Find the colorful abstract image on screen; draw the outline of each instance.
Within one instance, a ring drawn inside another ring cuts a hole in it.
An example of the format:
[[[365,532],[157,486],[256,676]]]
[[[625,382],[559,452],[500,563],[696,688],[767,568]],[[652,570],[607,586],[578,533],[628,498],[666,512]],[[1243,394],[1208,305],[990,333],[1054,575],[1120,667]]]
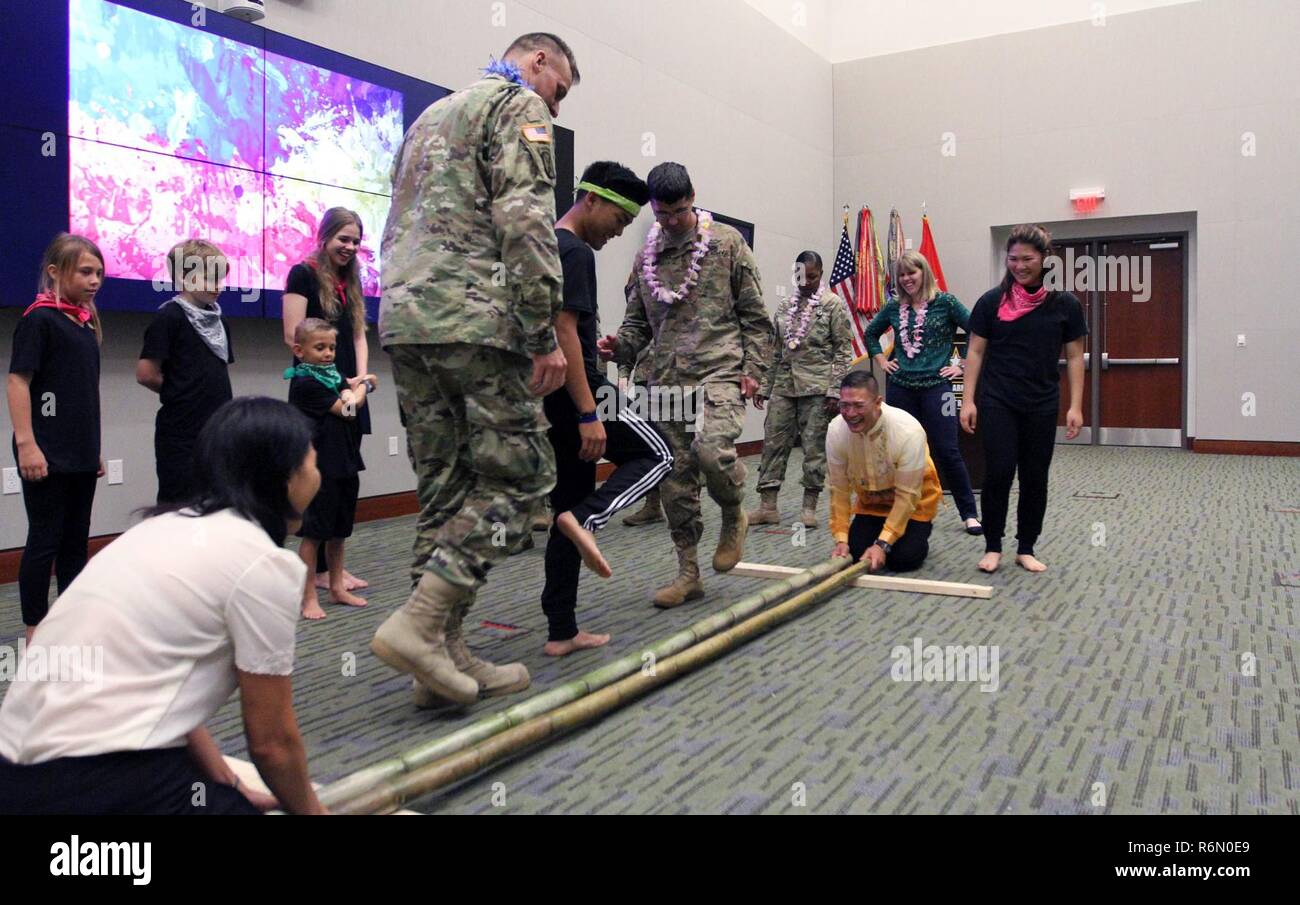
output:
[[[93,238],[105,253],[108,276],[146,280],[160,278],[166,251],[181,238],[196,236],[218,243],[232,262],[231,286],[281,290],[290,268],[313,249],[316,224],[326,208],[339,203],[359,212],[366,229],[360,260],[364,292],[375,297],[379,288],[378,242],[389,205],[389,174],[404,131],[402,92],[102,0],[69,0],[70,230]]]

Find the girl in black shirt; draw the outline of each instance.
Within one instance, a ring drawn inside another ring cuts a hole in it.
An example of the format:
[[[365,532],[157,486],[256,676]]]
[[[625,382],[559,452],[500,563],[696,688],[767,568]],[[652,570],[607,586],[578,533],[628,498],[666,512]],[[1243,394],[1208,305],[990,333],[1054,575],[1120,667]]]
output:
[[[1051,253],[1051,237],[1039,226],[1014,227],[1007,243],[1007,272],[1001,285],[981,296],[970,316],[965,393],[960,418],[964,430],[974,434],[978,417],[986,455],[986,475],[981,498],[986,552],[978,568],[991,573],[999,567],[1011,484],[1018,471],[1020,491],[1017,515],[1017,563],[1030,572],[1043,572],[1047,567],[1034,556],[1034,544],[1040,534],[1047,501],[1048,474],[1054,449],[1059,398],[1059,359],[1064,345],[1068,362],[1070,401],[1067,417],[1067,437],[1073,439],[1082,428],[1083,348],[1087,328],[1081,305],[1072,293],[1051,291],[1043,283],[1044,261]]]
[[[42,264],[39,294],[20,319],[15,331],[6,392],[13,426],[13,449],[20,473],[29,528],[19,570],[20,599],[27,641],[47,612],[50,577],[53,566],[60,594],[75,580],[87,561],[91,512],[97,479],[103,473],[99,389],[101,325],[93,300],[104,278],[104,258],[94,243],[80,236],[61,234],[47,247]]]
[[[282,319],[285,343],[292,350],[296,326],[306,318],[321,318],[337,329],[336,368],[353,391],[369,369],[364,300],[357,257],[361,249],[363,225],[358,213],[342,207],[335,207],[326,211],[317,230],[317,248],[309,257],[292,268],[287,278],[282,303]],[[357,438],[371,433],[369,406],[362,405],[356,412]],[[315,583],[318,588],[327,589],[330,583],[323,548],[316,570]],[[345,571],[344,580],[347,591],[367,588],[369,583]]]

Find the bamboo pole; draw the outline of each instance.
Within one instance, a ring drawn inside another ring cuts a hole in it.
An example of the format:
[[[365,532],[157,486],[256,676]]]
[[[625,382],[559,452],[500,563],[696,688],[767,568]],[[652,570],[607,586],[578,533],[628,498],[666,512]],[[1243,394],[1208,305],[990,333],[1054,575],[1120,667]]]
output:
[[[391,813],[406,803],[461,780],[546,739],[587,724],[650,691],[696,669],[825,600],[851,584],[870,565],[864,561],[845,568],[849,560],[832,561],[840,571],[773,608],[766,610],[656,663],[654,670],[643,670],[444,757],[376,783],[338,808],[339,813],[366,814]]]
[[[848,564],[848,559],[831,559],[767,586],[741,599],[731,606],[696,622],[675,634],[499,712],[485,716],[450,734],[424,743],[377,764],[363,768],[325,787],[319,795],[322,804],[331,810],[348,811],[350,801],[360,798],[382,783],[389,783],[397,777],[454,754],[600,690],[640,670],[649,662],[657,664],[741,622],[788,594],[833,575]]]

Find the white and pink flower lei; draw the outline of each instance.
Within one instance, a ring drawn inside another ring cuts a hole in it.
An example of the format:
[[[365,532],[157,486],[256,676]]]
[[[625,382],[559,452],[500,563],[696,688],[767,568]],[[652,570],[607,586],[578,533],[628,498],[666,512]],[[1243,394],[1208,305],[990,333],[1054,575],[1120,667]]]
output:
[[[900,304],[899,309],[900,327],[899,338],[908,358],[915,358],[921,350],[924,325],[928,308],[928,303],[917,308],[910,304]],[[910,331],[908,327],[907,316],[909,309],[914,313],[915,321]]]
[[[656,269],[659,251],[658,244],[662,234],[662,226],[656,222],[647,236],[644,248],[643,264],[641,274],[653,296],[665,305],[672,305],[686,298],[699,280],[702,259],[708,251],[708,238],[713,219],[707,211],[696,209],[699,236],[694,245],[694,250],[688,266],[686,277],[676,291],[670,291],[660,283],[656,275]]]
[[[796,307],[802,296],[796,294],[792,300],[787,312],[785,327],[788,348],[792,351],[798,349],[809,329],[809,325],[824,292],[824,287],[820,285],[815,293],[809,298],[802,312],[797,328],[794,321]]]

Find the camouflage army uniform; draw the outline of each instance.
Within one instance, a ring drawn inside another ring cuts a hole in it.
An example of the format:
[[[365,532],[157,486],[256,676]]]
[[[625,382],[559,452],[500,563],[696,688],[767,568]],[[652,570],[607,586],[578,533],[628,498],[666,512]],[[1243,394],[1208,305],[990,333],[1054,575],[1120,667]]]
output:
[[[626,289],[627,310],[619,331],[616,359],[621,367],[632,367],[642,349],[650,344],[648,382],[651,387],[695,387],[695,408],[700,414],[694,435],[680,413],[650,412],[671,443],[674,460],[672,474],[659,485],[674,544],[681,550],[696,547],[702,534],[700,499],[701,473],[712,499],[726,509],[742,503],[746,467],[738,458],[735,442],[742,431],[745,407],[739,380],[746,375],[761,383],[771,354],[771,329],[762,295],[758,270],[753,254],[737,230],[716,221],[710,228],[709,249],[701,261],[699,280],[684,300],[669,306],[654,298],[641,272],[644,250],[638,251]],[[664,238],[657,265],[657,277],[662,285],[675,288],[684,281],[698,233],[693,231],[674,242]]]
[[[776,336],[774,363],[760,392],[768,401],[763,454],[758,485],[759,490],[778,490],[783,482],[790,452],[796,440],[800,440],[804,452],[803,485],[806,491],[819,494],[826,480],[825,438],[830,418],[826,409],[826,398],[838,399],[840,382],[852,363],[850,324],[843,300],[826,290],[819,301],[805,336],[797,349],[789,349],[785,326],[794,297],[783,298],[773,319]],[[801,302],[794,319],[797,325],[807,302]]]
[[[492,74],[430,106],[407,133],[393,173],[393,201],[382,243],[382,301],[379,326],[380,343],[391,355],[398,398],[408,431],[408,451],[417,477],[420,508],[414,552],[413,579],[427,567],[454,585],[474,589],[527,531],[533,511],[555,484],[555,463],[540,399],[530,393],[531,355],[555,350],[554,320],[561,303],[561,272],[554,229],[555,168],[550,111],[537,93]]]

